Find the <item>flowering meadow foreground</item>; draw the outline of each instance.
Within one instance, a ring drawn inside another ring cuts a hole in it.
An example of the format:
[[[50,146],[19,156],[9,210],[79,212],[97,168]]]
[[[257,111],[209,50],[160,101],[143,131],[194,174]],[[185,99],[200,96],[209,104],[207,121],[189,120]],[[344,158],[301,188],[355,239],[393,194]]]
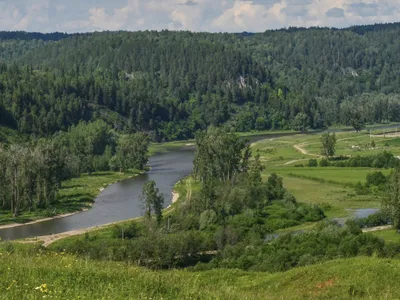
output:
[[[37,246],[17,245],[2,243],[0,247],[0,299],[168,299],[333,299],[331,298],[344,299],[356,297],[378,299],[396,299],[400,291],[395,274],[399,274],[400,261],[366,257],[332,261],[322,264],[294,269],[284,273],[273,274],[220,269],[202,272],[180,271],[151,271],[124,263],[110,262],[103,262],[81,259],[62,253],[49,252]]]

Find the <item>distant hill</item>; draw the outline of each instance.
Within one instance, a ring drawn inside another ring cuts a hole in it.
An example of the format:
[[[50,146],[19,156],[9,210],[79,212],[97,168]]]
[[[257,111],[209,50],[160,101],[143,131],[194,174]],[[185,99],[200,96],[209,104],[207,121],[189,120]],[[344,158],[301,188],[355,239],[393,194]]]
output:
[[[20,132],[48,135],[81,121],[105,117],[104,109],[118,114],[124,122],[117,125],[118,129],[142,130],[150,132],[156,140],[182,139],[192,137],[195,131],[211,125],[228,127],[237,131],[277,129],[321,128],[335,124],[351,125],[354,120],[363,123],[400,122],[400,56],[400,24],[395,23],[352,27],[343,29],[327,28],[292,28],[268,31],[261,33],[219,34],[163,31],[125,32],[107,32],[83,34],[4,32],[0,33],[0,95],[0,106],[9,113]]]

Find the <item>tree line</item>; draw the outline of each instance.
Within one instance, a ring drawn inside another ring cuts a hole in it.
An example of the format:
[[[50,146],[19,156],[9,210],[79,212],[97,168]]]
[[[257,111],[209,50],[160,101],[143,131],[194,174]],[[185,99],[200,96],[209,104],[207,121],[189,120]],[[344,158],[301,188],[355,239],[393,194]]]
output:
[[[98,121],[91,123],[80,123],[76,126],[71,127],[67,132],[61,132],[51,138],[32,140],[25,143],[0,146],[0,196],[1,210],[11,212],[14,217],[23,211],[30,211],[40,208],[46,208],[56,203],[58,199],[57,194],[63,182],[74,177],[78,177],[83,173],[90,173],[98,171],[117,171],[122,172],[132,169],[143,170],[147,164],[149,139],[147,135],[140,132],[132,134],[118,134],[102,121]]]
[[[102,119],[117,130],[144,131],[150,133],[152,139],[160,141],[164,140],[193,138],[197,130],[205,130],[209,125],[226,126],[229,130],[240,131],[276,129],[292,129],[304,131],[310,128],[316,129],[336,124],[352,125],[359,131],[366,123],[399,122],[400,103],[397,70],[400,65],[397,56],[399,25],[375,25],[367,30],[357,27],[343,30],[321,29],[267,31],[263,33],[250,35],[179,32],[110,32],[50,37],[24,33],[2,33],[0,55],[0,112],[2,124],[36,136],[47,136],[83,121]]]

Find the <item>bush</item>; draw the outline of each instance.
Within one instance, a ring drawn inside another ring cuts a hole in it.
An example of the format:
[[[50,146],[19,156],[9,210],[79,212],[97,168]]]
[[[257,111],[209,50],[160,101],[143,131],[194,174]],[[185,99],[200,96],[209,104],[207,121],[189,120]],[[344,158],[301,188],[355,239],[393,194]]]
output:
[[[318,162],[317,159],[310,159],[308,162],[308,166],[311,167],[316,167],[318,166]]]
[[[375,155],[369,156],[359,156],[353,157],[345,161],[339,161],[331,164],[334,166],[341,167],[356,167],[389,168],[393,168],[400,165],[400,160],[394,157],[394,155],[386,151]]]
[[[370,190],[360,182],[358,182],[355,187],[356,193],[358,195],[368,195],[370,192]]]
[[[200,222],[199,220],[200,226],[200,230],[204,230],[205,229],[210,225],[216,224],[218,220],[218,218],[216,212],[213,210],[205,210],[200,216]]]
[[[373,185],[378,187],[386,184],[387,183],[387,179],[383,173],[379,171],[380,172],[376,172],[368,174],[367,177],[366,181],[368,186]]]
[[[328,167],[330,164],[329,160],[325,159],[321,159],[319,163],[320,167]]]
[[[115,225],[113,228],[113,236],[114,238],[127,239],[132,239],[137,237],[140,236],[140,229],[137,223],[138,222],[130,222],[129,224],[125,225]]]
[[[383,212],[380,211],[376,213],[369,216],[365,218],[361,218],[356,220],[357,224],[361,227],[364,228],[380,226],[388,225],[390,223],[390,219],[388,215]]]

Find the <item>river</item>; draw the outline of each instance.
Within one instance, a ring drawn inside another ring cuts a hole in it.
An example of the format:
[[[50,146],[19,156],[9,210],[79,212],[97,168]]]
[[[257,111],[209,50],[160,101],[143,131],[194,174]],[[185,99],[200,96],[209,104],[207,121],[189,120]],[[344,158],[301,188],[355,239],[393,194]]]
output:
[[[145,174],[113,184],[106,188],[96,199],[92,209],[68,217],[55,219],[38,223],[3,229],[0,232],[0,238],[3,240],[11,240],[62,233],[74,230],[84,229],[133,218],[141,216],[143,212],[141,205],[140,198],[143,184],[149,181],[155,181],[158,188],[165,197],[165,207],[170,206],[172,199],[171,192],[174,186],[177,182],[191,173],[193,167],[194,147],[184,147],[183,149],[173,150],[164,154],[158,154],[150,158],[149,163],[151,170]],[[252,142],[254,142],[264,139],[292,135],[293,133],[285,134],[271,134],[251,136],[247,138]],[[379,126],[373,129],[386,129],[395,128],[399,125]],[[335,130],[336,133],[344,130]],[[309,134],[321,133],[319,132],[313,132]]]
[[[177,182],[191,173],[193,168],[194,147],[183,147],[182,149],[176,150],[172,150],[164,154],[157,154],[150,158],[148,166],[151,167],[150,171],[142,175],[113,184],[109,186],[97,197],[93,206],[90,210],[86,211],[63,218],[54,219],[38,223],[8,228],[0,230],[0,238],[3,240],[11,240],[55,234],[76,230],[89,228],[114,222],[121,221],[141,216],[143,212],[141,205],[140,196],[142,192],[142,186],[149,181],[155,181],[158,188],[165,197],[165,207],[170,206],[172,199],[171,192],[174,186]],[[268,135],[254,136],[247,138],[253,142],[263,139],[281,136],[281,135]]]

